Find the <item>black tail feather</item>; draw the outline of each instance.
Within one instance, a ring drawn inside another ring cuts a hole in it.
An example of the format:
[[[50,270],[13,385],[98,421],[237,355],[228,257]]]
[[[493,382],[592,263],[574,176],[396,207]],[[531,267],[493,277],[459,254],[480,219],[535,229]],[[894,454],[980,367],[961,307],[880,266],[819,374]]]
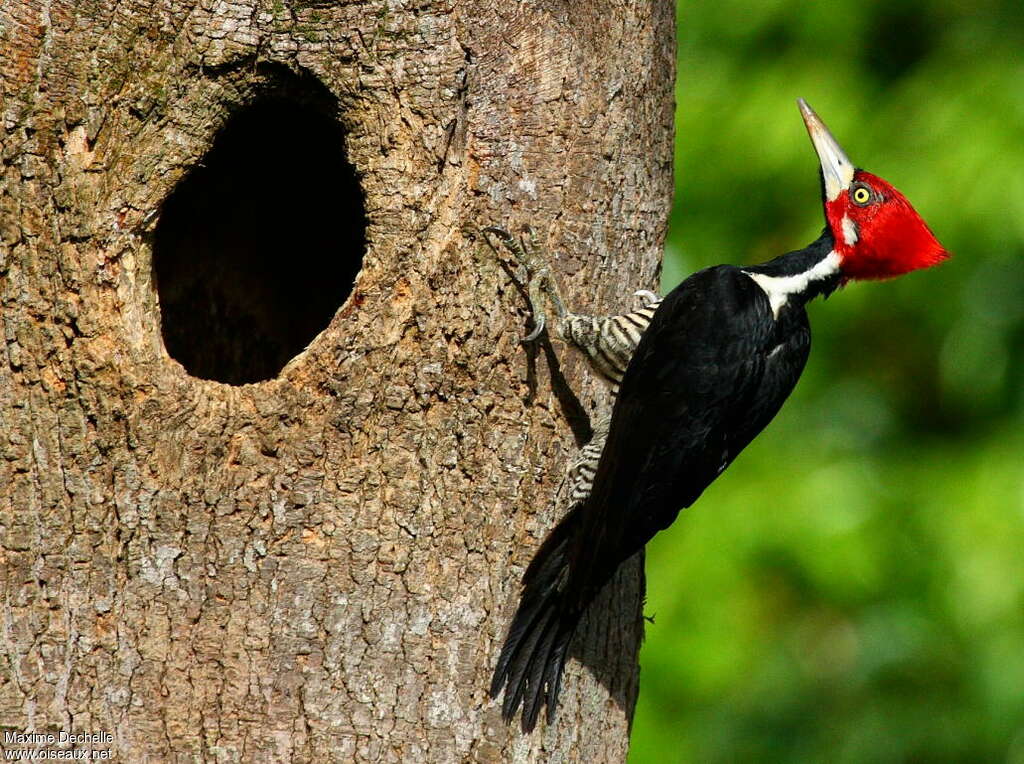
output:
[[[548,705],[547,720],[549,724],[553,723],[557,706],[556,702],[560,689],[567,650],[574,631],[566,632],[556,643],[554,651],[549,661],[549,667],[545,677],[545,682],[549,688],[549,694],[553,700]]]
[[[557,622],[557,614],[551,609],[547,609],[540,619],[530,631],[512,663],[503,707],[503,714],[507,721],[513,717],[522,702],[524,712],[524,725],[527,709],[538,702],[542,689],[536,680],[537,675],[542,671],[549,648],[550,632]]]
[[[526,665],[516,666],[524,663],[523,656],[531,653],[538,636],[538,622],[550,617],[552,610],[550,606],[550,592],[545,596],[538,596],[538,592],[533,592],[529,598],[524,594],[510,627],[495,670],[490,690],[492,697],[497,695],[508,678],[511,684],[521,677]]]
[[[535,555],[523,577],[524,590],[497,663],[490,688],[490,697],[497,697],[504,686],[506,691],[501,714],[509,722],[522,704],[522,729],[529,733],[534,728],[542,706],[547,705],[549,723],[554,717],[567,650],[582,611],[579,604],[565,601],[565,585],[568,569],[568,543],[576,527],[578,514],[575,509],[556,526]]]
[[[527,689],[529,694],[524,699],[522,710],[522,726],[524,732],[529,732],[534,728],[542,704],[550,698],[549,688],[544,684],[543,679],[551,670],[550,663],[553,653],[553,646],[561,630],[558,614],[557,613],[545,623],[538,639],[537,644],[529,660],[529,669],[521,682]]]

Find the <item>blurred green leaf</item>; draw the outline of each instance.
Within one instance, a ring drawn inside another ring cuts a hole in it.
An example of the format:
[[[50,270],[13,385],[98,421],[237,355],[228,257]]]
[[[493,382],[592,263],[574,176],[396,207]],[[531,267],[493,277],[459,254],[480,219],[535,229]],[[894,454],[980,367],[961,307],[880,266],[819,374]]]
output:
[[[822,228],[816,162],[793,101],[808,98],[855,161],[891,181],[909,197],[955,258],[938,268],[884,284],[855,284],[811,308],[815,345],[803,380],[776,420],[678,522],[649,545],[647,614],[655,614],[641,656],[641,695],[632,737],[631,762],[1024,762],[1024,28],[1019,0],[813,3],[808,0],[726,0],[715,4],[680,3],[676,195],[664,271],[665,289],[707,264],[758,262],[811,241]]]

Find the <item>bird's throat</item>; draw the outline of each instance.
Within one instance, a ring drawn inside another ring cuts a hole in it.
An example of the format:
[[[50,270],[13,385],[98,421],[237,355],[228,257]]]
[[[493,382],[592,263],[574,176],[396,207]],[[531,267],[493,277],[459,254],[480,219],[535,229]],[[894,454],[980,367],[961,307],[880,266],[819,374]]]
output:
[[[834,238],[827,228],[817,240],[803,249],[787,253],[763,264],[742,270],[759,285],[768,297],[773,315],[778,318],[780,311],[787,307],[800,307],[818,295],[827,296],[842,283],[841,257],[834,247]]]

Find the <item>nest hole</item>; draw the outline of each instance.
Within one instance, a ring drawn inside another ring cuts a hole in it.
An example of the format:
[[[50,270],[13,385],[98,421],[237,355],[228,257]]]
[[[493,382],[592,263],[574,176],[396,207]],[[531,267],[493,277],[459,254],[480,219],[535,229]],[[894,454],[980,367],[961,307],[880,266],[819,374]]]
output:
[[[186,176],[164,203],[153,240],[153,266],[161,313],[162,336],[169,355],[181,363],[192,376],[236,385],[272,379],[326,327],[350,293],[364,255],[366,222],[363,195],[354,169],[345,158],[344,133],[328,103],[319,105],[272,98],[243,109],[229,120],[198,167]]]

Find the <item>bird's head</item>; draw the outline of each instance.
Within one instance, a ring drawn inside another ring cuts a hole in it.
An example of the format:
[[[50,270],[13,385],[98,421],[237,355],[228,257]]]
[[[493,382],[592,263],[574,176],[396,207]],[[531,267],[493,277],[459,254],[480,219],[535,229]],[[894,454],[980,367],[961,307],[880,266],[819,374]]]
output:
[[[884,180],[853,165],[823,122],[802,98],[798,102],[807,129],[820,161],[825,217],[835,242],[835,250],[840,257],[840,266],[844,279],[885,279],[938,264],[949,256],[922,218],[900,192]]]

